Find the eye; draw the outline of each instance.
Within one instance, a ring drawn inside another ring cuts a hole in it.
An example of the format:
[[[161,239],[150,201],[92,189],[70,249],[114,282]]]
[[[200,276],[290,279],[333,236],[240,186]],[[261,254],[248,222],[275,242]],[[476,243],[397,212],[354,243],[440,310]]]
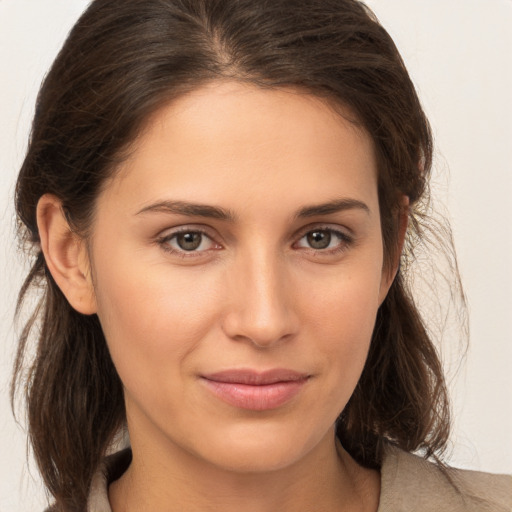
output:
[[[331,228],[319,228],[317,229],[311,230],[304,234],[297,243],[297,247],[301,248],[312,249],[316,251],[335,252],[343,250],[352,242],[352,238],[343,232],[335,230]]]
[[[158,242],[164,250],[173,253],[177,253],[184,256],[188,253],[200,253],[212,249],[217,249],[221,247],[216,243],[204,232],[196,230],[183,230],[181,231],[172,233],[164,236],[159,239]]]

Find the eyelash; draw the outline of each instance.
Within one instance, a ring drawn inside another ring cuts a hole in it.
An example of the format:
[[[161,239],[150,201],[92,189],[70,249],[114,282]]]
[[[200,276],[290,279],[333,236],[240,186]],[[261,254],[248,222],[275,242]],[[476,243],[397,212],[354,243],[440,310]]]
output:
[[[169,242],[181,234],[199,234],[203,237],[206,237],[211,240],[213,244],[220,245],[215,243],[210,235],[206,231],[199,228],[183,228],[158,238],[156,242],[164,251],[182,258],[189,258],[200,257],[208,250],[200,251],[193,250],[193,251],[180,250],[172,248],[169,244]]]
[[[299,239],[299,241],[306,237],[310,234],[316,232],[326,232],[338,239],[338,243],[335,247],[328,249],[317,249],[310,247],[305,249],[312,251],[315,256],[328,256],[342,253],[348,249],[354,242],[354,238],[346,233],[328,226],[318,226],[311,229],[309,227],[307,231],[303,231]]]
[[[211,240],[212,243],[220,247],[206,231],[198,228],[183,228],[166,235],[157,238],[156,242],[164,251],[182,258],[189,258],[200,257],[206,252],[212,250],[218,250],[218,248],[208,249],[201,251],[194,250],[188,251],[182,249],[180,250],[170,247],[169,242],[181,234],[198,234]],[[313,252],[314,256],[325,256],[338,254],[347,250],[354,242],[354,238],[343,231],[337,230],[331,227],[323,226],[310,228],[306,231],[303,231],[298,240],[298,242],[308,235],[315,232],[327,232],[339,240],[339,244],[333,248],[327,249],[317,249],[310,247],[305,249]]]

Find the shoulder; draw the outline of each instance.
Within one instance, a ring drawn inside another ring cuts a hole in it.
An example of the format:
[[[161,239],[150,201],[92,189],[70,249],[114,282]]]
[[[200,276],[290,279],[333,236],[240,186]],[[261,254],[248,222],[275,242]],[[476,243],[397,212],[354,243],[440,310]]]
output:
[[[394,448],[389,448],[386,453],[381,471],[381,498],[378,512],[404,512],[414,510],[418,512],[440,512],[444,511],[457,512],[512,512],[512,476],[500,475],[441,467],[432,462]]]

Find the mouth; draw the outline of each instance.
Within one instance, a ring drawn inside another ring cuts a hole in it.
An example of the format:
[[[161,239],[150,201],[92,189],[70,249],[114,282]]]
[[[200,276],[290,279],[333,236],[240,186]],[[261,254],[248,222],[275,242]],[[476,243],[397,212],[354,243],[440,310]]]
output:
[[[249,369],[233,369],[210,374],[202,375],[201,379],[209,391],[224,402],[237,408],[256,411],[272,410],[281,407],[293,399],[303,388],[309,379],[310,375],[286,369],[274,369],[261,372]]]

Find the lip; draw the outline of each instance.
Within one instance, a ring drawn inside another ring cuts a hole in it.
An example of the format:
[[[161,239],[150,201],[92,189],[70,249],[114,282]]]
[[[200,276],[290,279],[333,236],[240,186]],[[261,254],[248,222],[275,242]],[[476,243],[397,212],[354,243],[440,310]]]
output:
[[[271,410],[283,406],[298,394],[307,382],[310,375],[286,369],[270,369],[262,372],[250,369],[233,369],[200,376],[208,390],[221,400],[237,408],[258,411]]]

